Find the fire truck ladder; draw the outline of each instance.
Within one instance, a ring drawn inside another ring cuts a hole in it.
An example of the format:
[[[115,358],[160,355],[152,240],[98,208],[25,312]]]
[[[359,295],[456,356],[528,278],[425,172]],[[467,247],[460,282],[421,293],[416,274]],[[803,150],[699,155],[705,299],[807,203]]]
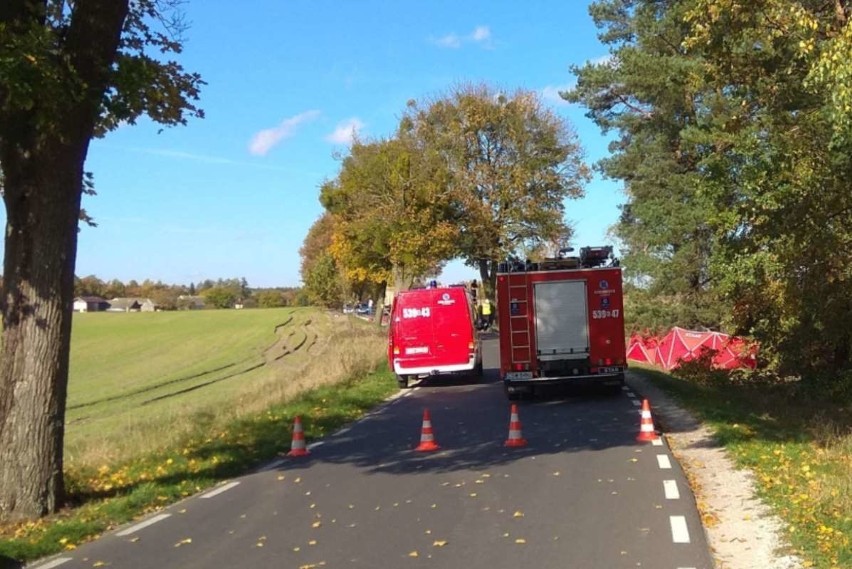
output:
[[[522,273],[508,274],[509,302],[509,312],[510,345],[512,356],[512,362],[516,364],[528,364],[532,362],[529,297],[529,287],[527,274]]]

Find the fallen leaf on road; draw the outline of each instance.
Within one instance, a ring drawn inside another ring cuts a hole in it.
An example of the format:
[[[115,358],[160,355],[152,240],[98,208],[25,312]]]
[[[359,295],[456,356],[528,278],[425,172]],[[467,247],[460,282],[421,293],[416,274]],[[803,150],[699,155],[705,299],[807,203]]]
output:
[[[174,547],[179,547],[186,544],[190,544],[192,541],[192,539],[190,538],[186,538],[176,543]]]
[[[517,538],[519,539],[515,539],[515,543],[518,544],[525,544],[526,542],[526,540],[522,538]]]
[[[520,511],[515,511],[513,515],[514,518],[517,518],[524,517],[524,513]]]
[[[317,540],[309,540],[308,545],[315,546],[317,544]]]
[[[419,555],[417,551],[412,551],[407,555],[410,557],[418,557]]]
[[[433,542],[433,546],[438,547],[444,547],[448,542],[445,540],[437,540]]]
[[[312,523],[312,528],[317,528],[321,527],[322,523],[320,521],[316,521]]]
[[[295,483],[299,483],[301,482],[301,478],[299,477],[297,477],[294,481]]]
[[[102,567],[107,565],[108,564],[102,561],[98,561],[93,564],[93,567]]]

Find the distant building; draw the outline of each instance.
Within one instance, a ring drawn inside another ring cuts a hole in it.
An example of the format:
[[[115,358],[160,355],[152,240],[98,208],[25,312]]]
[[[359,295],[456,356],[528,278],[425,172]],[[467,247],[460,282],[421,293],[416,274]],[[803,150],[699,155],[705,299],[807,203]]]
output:
[[[157,306],[152,300],[145,298],[115,298],[109,301],[109,305],[108,312],[152,312],[157,310]]]
[[[73,302],[73,310],[76,312],[95,312],[104,311],[109,308],[110,304],[107,300],[97,296],[83,296],[81,297],[76,297]]]
[[[180,310],[196,310],[205,308],[205,304],[203,299],[201,296],[193,295],[179,295],[177,301],[177,308]]]

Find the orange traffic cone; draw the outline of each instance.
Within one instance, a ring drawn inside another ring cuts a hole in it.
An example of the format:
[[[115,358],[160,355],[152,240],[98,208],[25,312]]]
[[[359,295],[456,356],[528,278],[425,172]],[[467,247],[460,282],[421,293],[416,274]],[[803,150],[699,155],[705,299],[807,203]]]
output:
[[[647,399],[644,399],[642,405],[641,412],[640,431],[636,441],[644,442],[645,441],[654,441],[659,437],[656,433],[650,410],[649,404]]]
[[[440,447],[435,441],[432,428],[430,415],[428,409],[424,410],[421,432],[420,444],[414,449],[417,451],[425,452],[438,450]]]
[[[511,412],[508,439],[505,441],[504,446],[509,447],[523,447],[527,445],[527,441],[522,437],[521,430],[521,424],[519,420],[517,405],[513,404],[511,407]]]
[[[287,454],[287,456],[296,457],[306,456],[310,454],[306,446],[300,417],[296,416],[294,420],[294,424],[292,438],[291,449]]]

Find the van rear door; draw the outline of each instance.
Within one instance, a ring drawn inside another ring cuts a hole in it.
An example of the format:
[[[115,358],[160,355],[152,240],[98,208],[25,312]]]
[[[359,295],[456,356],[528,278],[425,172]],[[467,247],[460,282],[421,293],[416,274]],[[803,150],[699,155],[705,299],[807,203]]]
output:
[[[392,317],[393,341],[398,351],[397,359],[405,362],[405,368],[416,368],[430,365],[436,353],[434,327],[431,308],[432,300],[431,290],[427,289],[399,293]]]
[[[463,288],[450,288],[443,290],[433,290],[432,302],[436,352],[437,359],[446,365],[457,365],[469,362],[471,343],[474,339],[474,328],[472,316],[468,303],[466,292]]]

